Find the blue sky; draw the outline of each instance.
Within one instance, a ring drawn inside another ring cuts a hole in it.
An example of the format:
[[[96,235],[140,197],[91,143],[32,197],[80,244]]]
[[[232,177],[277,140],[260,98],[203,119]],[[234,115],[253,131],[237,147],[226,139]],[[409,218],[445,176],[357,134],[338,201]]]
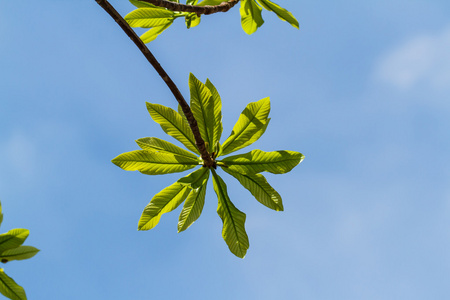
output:
[[[137,232],[137,222],[142,210],[154,194],[175,181],[180,174],[152,177],[119,169],[109,161],[120,153],[137,149],[134,139],[150,136],[167,138],[145,109],[145,101],[176,107],[174,98],[132,43],[95,1],[0,1],[0,196],[5,216],[1,232],[22,226],[32,232],[26,243],[42,249],[33,259],[5,264],[5,271],[26,289],[29,299],[184,299],[445,299],[450,297],[450,165],[449,154],[450,102],[450,1],[277,1],[296,15],[302,28],[298,31],[265,11],[265,25],[249,37],[240,28],[238,9],[202,18],[201,25],[188,31],[180,21],[148,46],[187,97],[189,71],[203,81],[208,77],[218,88],[223,100],[224,140],[247,103],[271,96],[272,120],[264,136],[250,148],[268,151],[285,149],[302,152],[307,158],[289,174],[266,176],[283,197],[285,212],[275,212],[264,207],[225,173],[231,199],[247,216],[246,226],[251,246],[244,261],[231,254],[221,236],[221,221],[216,212],[217,200],[210,186],[202,216],[187,232],[175,233],[179,210],[163,216],[157,227],[147,232]],[[111,1],[123,15],[134,8],[126,1]]]

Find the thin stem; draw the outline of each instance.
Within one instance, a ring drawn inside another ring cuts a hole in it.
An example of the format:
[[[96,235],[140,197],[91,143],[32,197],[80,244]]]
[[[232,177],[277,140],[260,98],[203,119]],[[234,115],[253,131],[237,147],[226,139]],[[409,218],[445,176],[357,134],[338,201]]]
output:
[[[166,8],[172,11],[189,12],[194,12],[199,16],[203,14],[207,15],[219,12],[226,12],[229,10],[239,2],[239,0],[233,0],[225,1],[218,5],[212,6],[208,5],[204,6],[197,6],[178,3],[166,0],[139,0],[139,1],[149,3],[157,6]]]
[[[162,67],[147,47],[122,17],[107,0],[95,0],[116,22],[135,44],[164,81],[171,91],[177,101],[180,105],[192,131],[193,132],[197,147],[200,153],[206,167],[211,167],[215,166],[215,162],[211,157],[206,148],[205,143],[200,133],[197,122],[188,104],[175,84]]]

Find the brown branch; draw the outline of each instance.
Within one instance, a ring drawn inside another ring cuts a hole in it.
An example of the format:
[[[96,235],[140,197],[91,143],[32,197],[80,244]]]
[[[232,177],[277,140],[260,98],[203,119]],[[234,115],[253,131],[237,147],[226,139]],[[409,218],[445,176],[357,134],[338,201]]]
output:
[[[138,36],[131,28],[128,24],[109,2],[106,0],[95,0],[118,24],[122,29],[136,45],[149,62],[154,68],[169,88],[180,105],[194,135],[197,147],[201,154],[201,156],[204,162],[204,166],[209,167],[215,167],[215,162],[207,151],[204,140],[202,139],[197,122],[188,104],[175,84],[162,67],[147,47]]]
[[[219,12],[226,12],[229,10],[239,2],[239,0],[233,0],[225,1],[218,5],[212,6],[208,5],[204,6],[197,6],[178,3],[166,0],[140,0],[138,1],[150,3],[156,6],[167,8],[172,11],[189,12],[194,12],[199,16],[203,14],[207,15]]]

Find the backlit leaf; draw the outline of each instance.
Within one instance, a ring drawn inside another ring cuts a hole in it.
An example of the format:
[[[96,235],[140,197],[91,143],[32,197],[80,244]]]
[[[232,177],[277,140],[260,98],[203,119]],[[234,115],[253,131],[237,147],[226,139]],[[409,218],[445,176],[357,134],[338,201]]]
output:
[[[2,224],[3,220],[3,215],[1,203],[0,201],[0,226]]]
[[[134,151],[128,152],[121,154],[112,160],[112,162],[121,168],[128,171],[138,171],[144,174],[151,175],[157,175],[180,172],[193,168],[199,164],[198,160],[193,158],[163,152],[159,152],[144,150],[136,150]]]
[[[147,137],[136,140],[136,143],[144,150],[155,151],[174,154],[194,159],[197,159],[197,156],[171,143],[161,139],[154,137]]]
[[[236,178],[245,188],[251,192],[251,193],[259,202],[267,207],[277,211],[283,211],[282,199],[278,192],[268,183],[265,177],[261,174],[253,174],[245,175],[232,171],[227,168],[221,168],[226,172]]]
[[[209,176],[209,169],[208,171],[206,181],[198,188],[191,191],[185,202],[181,213],[179,217],[178,228],[178,232],[181,232],[185,230],[195,222],[201,215],[205,200],[205,196],[207,185],[207,180]]]
[[[145,43],[148,43],[154,40],[165,30],[172,25],[173,21],[173,20],[165,25],[154,27],[150,29],[146,32],[140,36],[141,40]]]
[[[156,104],[147,103],[147,108],[153,120],[158,123],[167,134],[175,138],[179,141],[186,147],[193,152],[199,154],[198,150],[195,143],[195,139],[191,130],[188,124],[183,120],[182,116],[170,108],[162,105]]]
[[[0,269],[0,291],[3,295],[12,300],[26,300],[27,298],[24,289],[15,282],[12,278],[5,274],[4,269]]]
[[[262,135],[267,127],[269,121],[267,118],[270,111],[270,98],[265,98],[255,102],[249,103],[241,114],[230,135],[222,145],[222,150],[221,155],[225,155],[243,148],[252,144]]]
[[[241,18],[241,24],[244,31],[249,35],[255,32],[259,27],[263,25],[264,21],[261,16],[262,8],[253,0],[241,0],[240,12]]]
[[[186,26],[188,29],[192,28],[200,24],[202,18],[195,13],[190,13],[185,16],[185,20]]]
[[[206,86],[210,91],[212,95],[212,96],[210,100],[210,104],[212,107],[213,114],[212,112],[213,119],[212,124],[213,124],[212,137],[211,145],[213,146],[217,144],[220,140],[222,133],[223,129],[222,120],[222,112],[221,114],[222,105],[220,96],[217,90],[213,84],[207,79],[205,84]]]
[[[3,262],[15,260],[21,260],[28,259],[36,255],[40,250],[34,247],[30,246],[19,246],[19,247],[11,249],[6,250],[0,253],[0,261]]]
[[[190,187],[182,185],[177,182],[167,187],[154,196],[150,202],[145,208],[142,214],[138,224],[138,230],[149,230],[156,226],[161,218],[162,214],[169,212],[177,208],[186,198],[190,191]]]
[[[127,14],[124,18],[131,27],[151,28],[165,25],[169,23],[173,22],[174,14],[172,11],[160,8],[150,8],[140,8],[133,11]]]
[[[199,169],[178,180],[178,183],[189,186],[192,189],[197,189],[206,183],[209,177],[209,168],[207,168],[203,167]]]
[[[0,252],[4,251],[9,249],[18,247],[24,243],[29,234],[29,230],[25,229],[13,229],[4,234],[0,234]]]
[[[245,223],[246,215],[237,209],[230,200],[227,193],[227,188],[224,182],[216,173],[212,168],[214,189],[218,198],[218,207],[217,211],[223,222],[223,226],[222,235],[229,248],[232,253],[241,258],[244,258],[249,246],[249,241],[245,229]]]
[[[268,172],[276,174],[282,174],[290,171],[303,160],[304,157],[301,153],[292,151],[280,151],[266,152],[259,150],[253,150],[253,151],[243,154],[228,157],[220,161],[228,166],[229,170],[237,172],[245,175],[263,172]]]
[[[201,2],[196,5],[198,6],[204,6],[208,5],[213,6],[221,4],[221,3],[225,1],[223,0],[205,0],[201,1]]]
[[[135,6],[139,8],[147,7],[156,8],[160,8],[156,6],[147,2],[140,1],[136,0],[129,0],[131,4],[132,3]]]
[[[182,106],[178,104],[177,108],[177,112],[182,116],[183,121],[187,124],[189,124],[185,115],[181,107]]]
[[[297,20],[293,15],[292,13],[281,7],[277,4],[272,2],[269,0],[257,0],[259,4],[267,10],[274,12],[281,20],[286,21],[296,28],[299,29],[299,24]]]
[[[205,142],[208,142],[209,145],[213,145],[212,140],[213,124],[214,120],[213,115],[213,108],[210,101],[212,95],[209,89],[201,82],[191,73],[189,77],[189,81],[190,95],[191,99],[190,102],[190,106],[195,118],[197,121],[200,133]],[[207,150],[211,153],[210,149]]]

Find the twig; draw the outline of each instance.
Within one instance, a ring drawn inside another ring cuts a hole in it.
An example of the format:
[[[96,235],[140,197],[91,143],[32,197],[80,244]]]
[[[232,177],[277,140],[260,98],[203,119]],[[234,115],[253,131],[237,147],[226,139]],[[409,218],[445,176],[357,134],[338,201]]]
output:
[[[166,8],[172,11],[189,12],[194,12],[199,16],[203,14],[207,15],[219,12],[226,12],[234,6],[240,1],[238,0],[233,0],[225,1],[218,5],[212,6],[208,5],[204,6],[197,6],[178,3],[166,0],[139,0],[139,1],[149,3],[157,6]]]
[[[167,85],[180,105],[192,131],[193,132],[197,147],[204,162],[204,167],[215,167],[215,163],[206,149],[205,143],[200,133],[197,122],[188,104],[175,84],[162,67],[147,47],[122,17],[107,0],[95,0],[116,22],[135,44]]]

